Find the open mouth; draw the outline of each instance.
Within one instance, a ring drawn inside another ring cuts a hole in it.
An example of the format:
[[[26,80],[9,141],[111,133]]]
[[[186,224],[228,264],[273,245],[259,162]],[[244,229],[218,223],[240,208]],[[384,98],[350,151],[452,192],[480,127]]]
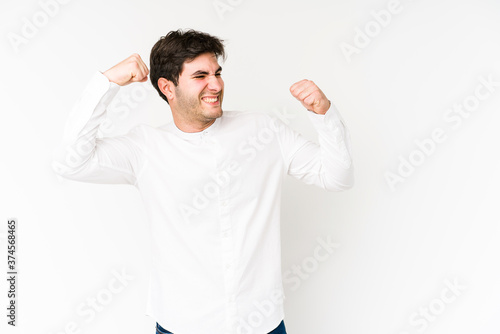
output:
[[[220,101],[219,100],[219,96],[206,96],[201,98],[203,102],[204,102],[210,105],[218,105]]]

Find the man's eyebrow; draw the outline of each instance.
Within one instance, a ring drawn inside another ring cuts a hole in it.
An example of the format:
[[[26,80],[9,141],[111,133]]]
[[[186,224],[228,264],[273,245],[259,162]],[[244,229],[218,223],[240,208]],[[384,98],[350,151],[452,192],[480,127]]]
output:
[[[190,76],[206,75],[210,74],[209,73],[205,71],[199,70],[195,72]],[[216,71],[215,73],[218,73],[222,71],[222,67],[219,67]]]

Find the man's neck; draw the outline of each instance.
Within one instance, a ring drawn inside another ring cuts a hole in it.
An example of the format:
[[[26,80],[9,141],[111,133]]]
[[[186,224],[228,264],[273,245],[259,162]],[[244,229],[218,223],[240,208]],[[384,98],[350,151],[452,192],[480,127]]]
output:
[[[206,129],[212,125],[215,121],[217,119],[207,119],[206,121],[192,120],[186,120],[179,117],[177,117],[173,116],[173,120],[177,128],[184,132],[189,133],[193,133],[200,132]]]

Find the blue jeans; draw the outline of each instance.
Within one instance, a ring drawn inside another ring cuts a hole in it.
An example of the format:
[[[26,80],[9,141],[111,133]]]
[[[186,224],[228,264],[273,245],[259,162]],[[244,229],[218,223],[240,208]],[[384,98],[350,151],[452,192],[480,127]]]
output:
[[[274,330],[267,334],[287,334],[285,326],[284,321],[281,321],[281,322]],[[173,333],[167,330],[162,327],[157,323],[156,324],[156,334],[165,334],[165,333],[169,334],[173,334]]]

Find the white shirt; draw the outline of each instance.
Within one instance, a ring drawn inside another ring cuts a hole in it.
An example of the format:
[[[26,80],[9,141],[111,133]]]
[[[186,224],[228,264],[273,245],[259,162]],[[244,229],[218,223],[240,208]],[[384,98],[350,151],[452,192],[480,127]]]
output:
[[[268,334],[284,319],[280,242],[280,202],[283,177],[287,174],[330,191],[341,191],[353,186],[353,176],[349,133],[334,105],[323,116],[306,110],[318,134],[319,145],[306,139],[279,120],[264,113],[225,111],[208,129],[195,133],[184,133],[172,122],[159,128],[140,124],[122,136],[100,138],[96,136],[99,126],[104,120],[106,108],[121,87],[111,82],[101,73],[96,72],[69,117],[61,147],[55,151],[53,167],[57,174],[69,179],[97,183],[123,183],[135,186],[141,194],[150,224],[153,256],[148,297],[147,313],[164,328],[176,334]]]

